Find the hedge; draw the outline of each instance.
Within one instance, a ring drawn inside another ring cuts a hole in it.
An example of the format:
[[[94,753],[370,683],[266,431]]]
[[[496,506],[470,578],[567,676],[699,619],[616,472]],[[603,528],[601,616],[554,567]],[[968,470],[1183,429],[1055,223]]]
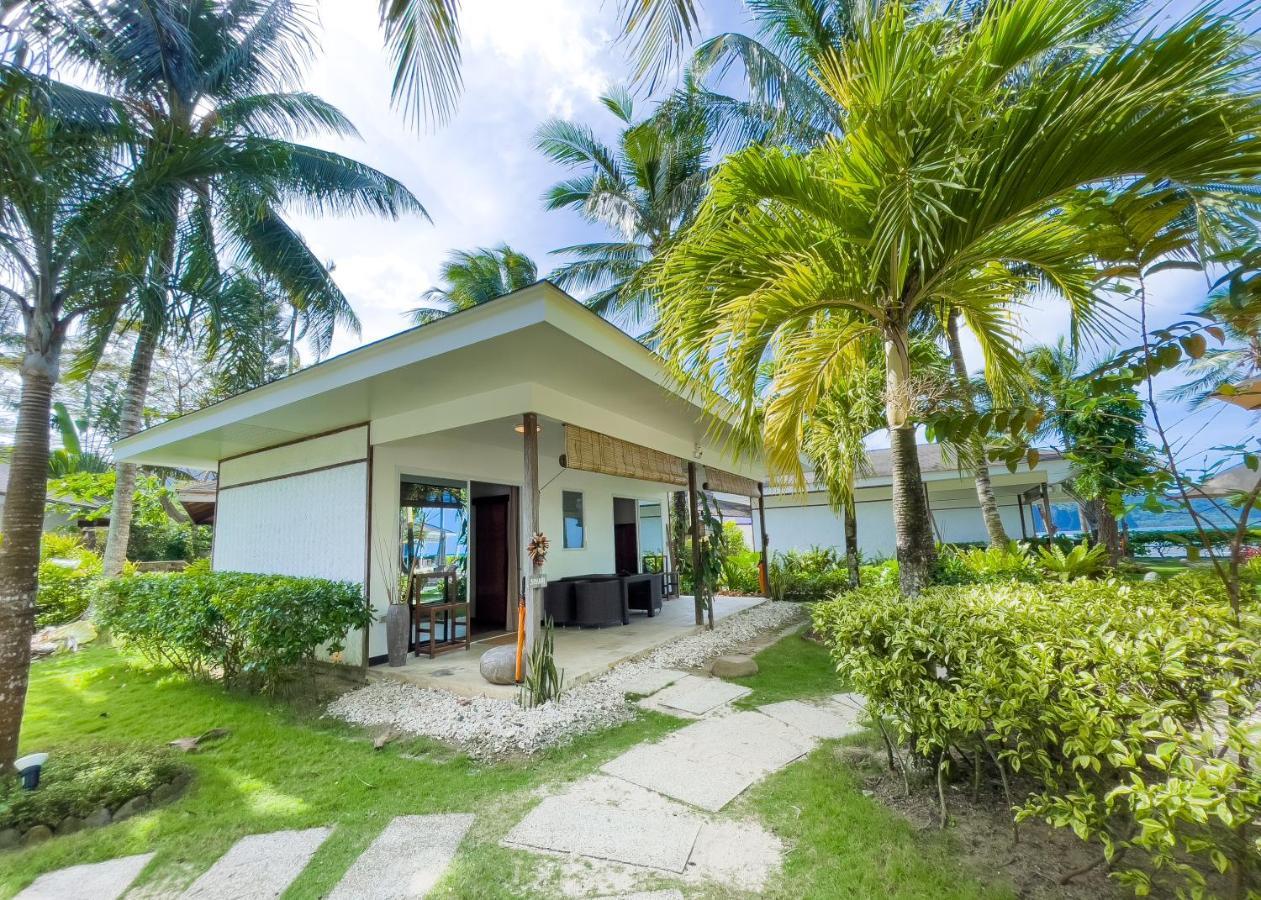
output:
[[[365,605],[360,584],[311,578],[228,572],[208,572],[200,568],[179,574],[140,574],[118,579],[103,585],[98,609],[99,623],[125,644],[137,649],[149,658],[196,676],[217,675],[229,686],[269,690],[289,668],[312,659],[318,647],[339,654],[349,631],[367,627],[374,619]]]
[[[1261,704],[1261,616],[1254,596],[1237,622],[1218,581],[1191,572],[1155,584],[1081,580],[1062,584],[1005,583],[934,587],[907,601],[889,589],[865,586],[814,608],[814,627],[829,642],[841,679],[867,697],[869,713],[889,739],[942,781],[965,776],[1008,784],[1017,819],[1039,817],[1097,843],[1118,868],[1113,874],[1140,894],[1150,891],[1153,879],[1194,894],[1204,893],[1209,867],[1253,885],[1260,869],[1261,745],[1249,715]],[[1123,868],[1121,855],[1146,856],[1146,866]]]

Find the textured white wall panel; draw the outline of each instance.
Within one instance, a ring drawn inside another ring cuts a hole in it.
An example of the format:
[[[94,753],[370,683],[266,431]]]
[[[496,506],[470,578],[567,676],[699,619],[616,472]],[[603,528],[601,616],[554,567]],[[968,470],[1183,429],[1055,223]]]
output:
[[[317,577],[363,583],[365,554],[367,463],[354,463],[343,466],[234,488],[223,488],[219,491],[213,567],[217,570],[237,571]]]
[[[367,454],[367,426],[349,429],[221,462],[219,473],[221,487],[275,477],[286,474],[365,458]]]

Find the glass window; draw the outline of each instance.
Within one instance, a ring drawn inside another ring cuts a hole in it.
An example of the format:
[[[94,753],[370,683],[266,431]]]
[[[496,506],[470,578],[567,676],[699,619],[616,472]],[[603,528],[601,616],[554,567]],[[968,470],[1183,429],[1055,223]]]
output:
[[[405,476],[400,489],[401,538],[400,581],[402,592],[411,587],[415,603],[464,601],[467,597],[469,548],[467,490],[463,484],[435,479],[422,479]]]
[[[563,491],[562,496],[563,522],[563,548],[568,549],[581,549],[585,547],[585,523],[583,507],[583,496],[581,492]]]

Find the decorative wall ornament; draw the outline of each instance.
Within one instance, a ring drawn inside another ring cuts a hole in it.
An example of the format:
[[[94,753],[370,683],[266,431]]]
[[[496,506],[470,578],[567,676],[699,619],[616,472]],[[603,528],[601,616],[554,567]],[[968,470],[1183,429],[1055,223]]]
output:
[[[535,568],[540,568],[544,565],[550,545],[549,539],[542,532],[536,532],[531,539],[526,549]]]

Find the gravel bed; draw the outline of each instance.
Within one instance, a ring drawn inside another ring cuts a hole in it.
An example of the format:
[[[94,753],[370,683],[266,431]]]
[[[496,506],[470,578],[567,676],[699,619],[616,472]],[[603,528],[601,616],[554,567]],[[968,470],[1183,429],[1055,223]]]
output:
[[[476,758],[486,759],[517,752],[531,753],[563,743],[580,734],[619,724],[633,717],[634,709],[625,701],[625,687],[646,669],[695,668],[758,637],[806,619],[804,610],[799,604],[766,602],[717,622],[714,630],[677,639],[639,659],[620,664],[601,677],[566,690],[559,700],[531,709],[523,709],[513,700],[461,697],[448,692],[396,682],[378,682],[339,697],[328,706],[328,714],[357,725],[390,728],[405,734],[433,737],[458,746]]]

